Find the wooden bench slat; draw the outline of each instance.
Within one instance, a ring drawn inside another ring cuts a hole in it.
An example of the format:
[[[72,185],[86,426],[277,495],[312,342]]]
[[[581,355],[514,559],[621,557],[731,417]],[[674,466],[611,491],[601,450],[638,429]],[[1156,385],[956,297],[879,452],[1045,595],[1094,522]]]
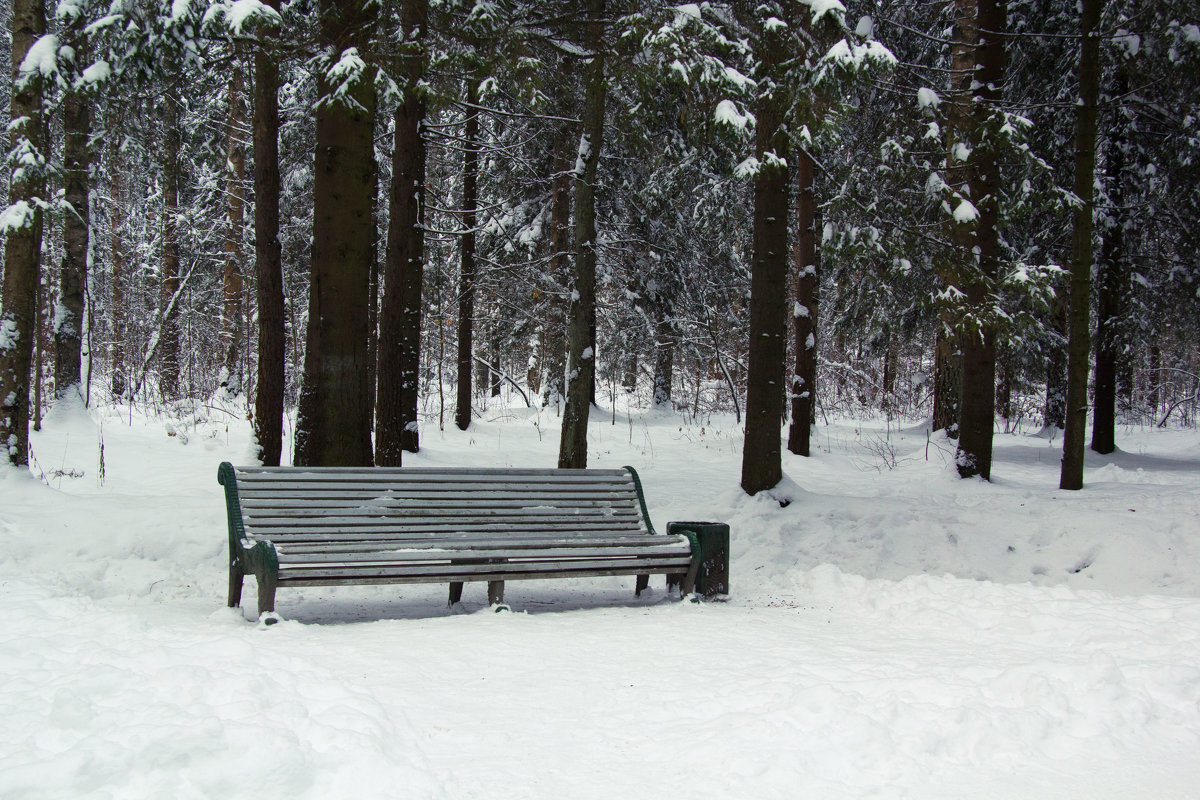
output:
[[[550,548],[540,547],[497,547],[485,550],[469,549],[400,549],[360,551],[294,552],[285,547],[279,549],[280,568],[284,570],[298,564],[338,564],[367,562],[383,564],[401,564],[438,561],[462,563],[474,560],[501,559],[517,559],[523,561],[548,560],[653,559],[664,557],[679,559],[690,558],[690,549],[682,550],[676,545],[637,547]]]
[[[413,532],[436,531],[454,532],[478,530],[504,532],[535,531],[565,529],[597,531],[646,531],[631,524],[619,524],[609,520],[593,519],[510,520],[495,520],[487,518],[479,518],[475,520],[455,520],[450,518],[426,519],[391,519],[379,520],[366,519],[350,522],[324,522],[315,518],[302,525],[297,521],[282,524],[247,520],[246,531],[253,536],[261,537],[307,529],[316,532],[336,530],[352,530],[375,531],[382,529],[398,530],[402,528]]]
[[[300,533],[276,537],[275,541],[282,546],[295,546],[301,544],[327,544],[382,541],[394,541],[396,537],[394,532],[381,532],[376,534],[346,533],[331,532],[318,534]],[[567,537],[582,542],[605,541],[635,542],[648,535],[644,532],[629,532],[608,534],[592,532],[578,532],[574,536],[568,537],[561,531],[538,534],[530,533],[520,534],[522,540],[537,541],[556,541]],[[480,541],[481,533],[460,531],[417,534],[409,537],[408,541],[431,544],[435,542],[465,542]],[[506,537],[517,538],[509,533],[490,537],[497,540]]]
[[[365,486],[370,487],[392,485],[447,485],[467,487],[483,487],[499,485],[526,487],[537,486],[571,488],[629,488],[633,485],[627,475],[615,475],[610,477],[592,478],[561,476],[526,477],[518,478],[502,474],[469,476],[465,477],[445,474],[411,475],[370,475],[356,476],[332,475],[288,476],[280,474],[254,477],[239,484],[247,488],[278,488],[282,486]]]
[[[448,503],[441,503],[431,506],[377,505],[300,507],[295,505],[279,506],[249,506],[242,509],[245,518],[273,517],[306,519],[335,516],[362,517],[376,516],[397,519],[415,516],[425,518],[452,517],[505,517],[534,519],[544,517],[589,517],[606,518],[623,517],[640,518],[637,508],[631,503],[588,506],[540,506],[522,507],[514,506],[486,507],[469,505],[457,507]]]
[[[343,577],[348,580],[386,576],[402,578],[436,575],[444,579],[459,578],[482,581],[485,574],[488,580],[502,580],[511,575],[536,573],[541,574],[552,573],[564,575],[574,572],[598,570],[606,570],[610,574],[637,574],[647,572],[679,570],[691,560],[677,557],[671,558],[585,561],[549,560],[534,562],[517,561],[477,564],[409,565],[369,565],[342,564],[335,567],[326,565],[313,566],[280,564],[279,579],[281,583],[288,581]]]
[[[282,530],[309,528],[322,530],[330,528],[362,528],[367,529],[390,528],[409,528],[428,526],[452,526],[456,528],[488,528],[495,527],[509,529],[526,526],[535,528],[558,527],[607,527],[615,529],[627,529],[642,530],[637,519],[628,516],[618,517],[560,515],[529,518],[508,516],[477,516],[466,518],[457,518],[450,516],[427,517],[381,516],[364,516],[348,517],[339,515],[303,518],[270,516],[248,517],[245,522],[247,529],[276,528]]]
[[[319,542],[287,542],[282,545],[287,554],[330,552],[378,551],[387,549],[432,550],[472,550],[485,551],[502,548],[540,548],[581,549],[673,546],[681,550],[687,544],[676,536],[643,534],[635,537],[619,537],[604,539],[589,538],[539,537],[535,538],[507,537],[502,539],[458,538],[439,538],[426,541],[396,536],[369,541]]]
[[[589,492],[585,489],[499,488],[486,492],[464,491],[459,487],[423,487],[382,489],[351,487],[324,492],[303,488],[275,489],[241,489],[247,500],[262,498],[316,500],[330,497],[345,500],[402,500],[441,499],[447,497],[468,498],[478,503],[486,503],[491,500],[522,500],[532,506],[536,500],[554,501],[563,500],[608,500],[629,499],[630,492]]]
[[[561,503],[580,502],[592,504],[607,502],[629,502],[628,493],[614,493],[610,495],[588,492],[498,491],[485,493],[420,490],[388,492],[383,493],[372,490],[345,489],[334,494],[339,499],[347,499],[396,503],[416,500],[443,501],[450,499],[460,502],[467,500],[488,505],[494,502],[515,501],[527,506],[548,505]],[[250,491],[244,492],[247,500],[267,498],[275,499],[317,500],[323,498],[321,494],[303,490],[279,490],[262,493]]]
[[[524,526],[539,528],[558,526],[563,527],[606,527],[646,531],[635,518],[626,517],[615,517],[562,515],[541,517],[481,516],[466,518],[401,515],[369,516],[364,515],[353,517],[336,516],[294,517],[247,517],[245,523],[246,529],[277,528],[283,530],[306,528],[322,530],[339,527],[373,529],[388,528],[413,530],[422,527],[438,527],[468,528],[487,527],[518,528]]]
[[[347,479],[370,478],[377,476],[411,476],[444,475],[464,479],[476,476],[544,477],[552,479],[610,477],[620,477],[629,481],[630,475],[625,469],[570,469],[548,468],[470,467],[286,467],[235,467],[239,482],[266,476],[293,476],[301,481],[311,475],[322,477],[343,477]]]
[[[332,509],[377,510],[393,514],[397,509],[419,510],[453,510],[463,507],[461,498],[445,498],[437,500],[409,500],[392,498],[385,502],[370,502],[376,498],[337,500],[324,498],[308,499],[302,497],[281,499],[271,498],[251,498],[242,500],[242,509],[247,513],[264,510],[276,509],[313,510]],[[539,511],[609,509],[627,513],[630,508],[637,510],[637,506],[632,501],[560,500],[552,504],[544,501],[533,503],[522,500],[490,500],[486,507],[490,509],[535,512]]]
[[[492,497],[514,497],[519,499],[530,497],[597,499],[612,497],[631,497],[630,489],[615,486],[591,487],[576,485],[551,485],[541,484],[526,486],[507,484],[484,484],[476,486],[442,483],[392,483],[373,485],[358,483],[341,485],[316,483],[318,484],[293,484],[286,486],[247,486],[239,490],[248,497],[279,497],[281,492],[295,493],[303,497],[319,498],[325,496],[356,498],[360,496],[371,498],[418,497],[435,496],[447,494],[484,499]]]
[[[668,567],[631,570],[627,568],[612,568],[564,570],[522,573],[517,572],[472,574],[467,580],[475,582],[510,581],[538,579],[581,578],[615,576],[632,576],[646,574],[680,574],[689,568],[673,565]],[[293,586],[325,586],[407,584],[447,583],[459,580],[455,574],[432,574],[426,575],[397,577],[388,575],[366,577],[298,578],[279,579],[279,584]]]

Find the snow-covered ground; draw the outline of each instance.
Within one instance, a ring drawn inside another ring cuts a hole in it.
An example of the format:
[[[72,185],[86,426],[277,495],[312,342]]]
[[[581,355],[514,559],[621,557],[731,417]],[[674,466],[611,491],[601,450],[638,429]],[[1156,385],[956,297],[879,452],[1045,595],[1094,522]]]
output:
[[[638,467],[656,526],[678,518],[727,520],[733,529],[732,597],[725,603],[679,603],[661,589],[634,600],[631,579],[511,582],[506,596],[513,613],[490,613],[482,585],[468,585],[462,607],[447,610],[444,585],[279,590],[280,625],[254,623],[252,584],[244,611],[224,609],[226,532],[217,464],[248,461],[248,424],[233,413],[199,407],[200,421],[149,419],[127,408],[57,408],[32,443],[37,464],[31,476],[0,468],[0,798],[593,798],[694,796],[736,798],[1200,798],[1200,432],[1121,429],[1117,455],[1089,458],[1084,492],[1057,491],[1060,443],[1027,432],[997,436],[993,484],[955,479],[949,445],[921,429],[848,422],[819,427],[815,458],[785,457],[787,506],[738,491],[741,439],[730,417],[689,423],[669,415],[601,415],[590,429],[590,465]],[[417,464],[553,466],[559,425],[552,413],[496,408],[467,433],[426,423]]]

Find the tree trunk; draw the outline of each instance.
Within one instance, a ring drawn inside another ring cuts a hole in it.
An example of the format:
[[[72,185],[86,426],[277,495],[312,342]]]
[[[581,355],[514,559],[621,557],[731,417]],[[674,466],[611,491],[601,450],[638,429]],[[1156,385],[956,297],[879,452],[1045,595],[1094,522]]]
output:
[[[672,409],[672,388],[674,360],[677,336],[673,325],[664,309],[659,304],[656,309],[655,342],[655,358],[654,365],[652,403],[654,408],[668,410]]]
[[[635,348],[630,350],[628,357],[622,383],[625,393],[631,395],[636,392],[638,380],[639,362],[638,354]]]
[[[541,361],[544,350],[544,328],[539,324],[530,342],[531,349],[526,374],[527,387],[532,395],[539,395],[541,388],[541,372],[542,366]]]
[[[781,423],[784,413],[789,196],[788,139],[783,117],[786,106],[779,87],[786,56],[782,32],[764,24],[757,33],[762,85],[756,104],[757,119],[755,149],[759,167],[755,178],[746,423],[740,487],[750,496],[773,487],[782,480],[781,445]]]
[[[421,227],[425,171],[425,150],[421,135],[426,103],[419,85],[424,73],[424,42],[429,0],[403,3],[401,23],[405,41],[401,67],[404,80],[394,119],[395,125],[389,205],[390,210],[384,272],[384,294],[379,319],[380,323],[377,370],[378,384],[376,415],[376,462],[382,466],[400,466],[403,451],[418,452],[419,444],[417,411],[419,386],[424,240]]]
[[[314,176],[312,266],[304,382],[299,403],[294,464],[305,466],[372,466],[368,355],[369,281],[375,245],[374,192],[376,184],[373,140],[376,93],[370,70],[346,90],[345,100],[335,98],[326,72],[319,73]],[[374,19],[360,0],[324,1],[319,4],[321,44],[327,50],[340,54],[351,46],[366,51]]]
[[[498,398],[501,394],[502,382],[502,372],[501,341],[499,335],[499,325],[493,326],[493,336],[491,344],[492,357],[490,367],[489,396]]]
[[[550,237],[550,276],[556,288],[565,286],[569,280],[570,260],[571,179],[570,160],[572,141],[569,128],[565,125],[560,128],[554,151]],[[565,379],[567,344],[566,338],[567,324],[566,316],[567,302],[556,290],[550,294],[545,305],[544,346],[542,353],[545,376],[543,399],[545,405],[558,407],[566,393]]]
[[[601,148],[606,97],[605,66],[605,0],[589,0],[584,44],[591,55],[587,68],[582,130],[574,176],[575,235],[575,264],[569,326],[569,366],[567,392],[562,424],[558,468],[584,468],[587,464],[587,428],[593,389],[595,358],[594,320],[596,263],[595,185]]]
[[[62,117],[64,142],[63,167],[65,182],[65,199],[70,207],[63,219],[64,252],[60,272],[59,307],[54,319],[55,373],[55,396],[61,398],[78,389],[81,379],[81,363],[84,299],[84,291],[87,280],[87,257],[89,241],[90,209],[89,175],[90,165],[90,102],[80,91],[68,91],[62,102]],[[62,37],[74,47],[76,68],[86,60],[86,38],[82,35],[83,15],[75,15],[67,19]]]
[[[45,195],[45,177],[42,169],[16,168],[28,159],[43,164],[43,130],[41,110],[41,88],[38,76],[22,74],[20,67],[33,43],[45,30],[44,4],[39,0],[12,0],[12,82],[9,168],[10,172],[9,204],[24,211],[19,224],[10,224],[6,239],[3,293],[0,297],[0,446],[5,446],[9,463],[20,466],[28,464],[29,391],[40,265],[42,214],[34,202]]]
[[[179,202],[180,154],[182,146],[180,99],[168,93],[164,98],[163,139],[163,212],[160,298],[163,314],[157,349],[159,372],[159,390],[164,401],[178,399],[180,370],[179,364],[180,342],[178,323],[178,303],[172,303],[180,287],[180,256],[178,232]]]
[[[596,361],[599,352],[598,343],[598,334],[597,311],[594,301],[589,311],[588,327],[589,340],[592,344],[592,365],[588,390],[588,401],[590,406],[597,405],[596,393],[597,379]]]
[[[978,43],[975,49],[977,69],[971,85],[973,93],[971,147],[968,163],[970,194],[978,215],[974,223],[971,249],[963,254],[968,264],[965,292],[972,323],[960,334],[963,353],[962,401],[956,463],[961,478],[978,476],[990,481],[995,408],[996,350],[994,326],[990,317],[999,265],[999,203],[1000,185],[999,164],[989,119],[1000,99],[1000,89],[1004,80],[1004,37],[1007,26],[1006,0],[977,0]]]
[[[1044,413],[1044,425],[1048,428],[1056,428],[1061,430],[1065,427],[1066,415],[1066,369],[1065,346],[1067,327],[1067,286],[1055,286],[1056,298],[1052,312],[1054,330],[1062,336],[1064,343],[1062,348],[1051,347],[1048,358],[1046,370],[1046,393]]]
[[[1124,251],[1123,177],[1127,124],[1118,105],[1117,112],[1121,117],[1114,126],[1107,159],[1108,197],[1111,207],[1104,226],[1098,273],[1095,384],[1095,402],[1091,450],[1103,454],[1115,452],[1115,429],[1118,386],[1118,360],[1122,347],[1120,327],[1126,311],[1126,295],[1130,281],[1129,266]],[[1113,95],[1122,99],[1129,89],[1123,68],[1118,68]]]
[[[1162,351],[1158,343],[1153,343],[1149,349],[1149,374],[1147,384],[1148,388],[1145,403],[1152,420],[1156,419],[1162,403],[1161,393],[1162,379]]]
[[[45,288],[42,284],[39,268],[39,278],[35,303],[34,332],[34,354],[32,372],[33,389],[32,396],[32,431],[40,431],[43,414],[43,360],[46,349],[45,321],[47,317],[45,305],[47,298]],[[43,236],[46,229],[43,225]],[[49,142],[49,137],[44,140]]]
[[[1095,154],[1100,71],[1098,27],[1104,0],[1081,0],[1081,30],[1079,72],[1080,84],[1075,143],[1075,171],[1073,191],[1080,202],[1073,208],[1073,228],[1069,322],[1067,408],[1059,489],[1077,490],[1083,487],[1085,429],[1087,419],[1091,284]]]
[[[961,400],[961,384],[962,358],[958,348],[958,338],[946,328],[949,323],[947,315],[943,315],[939,322],[937,334],[935,338],[934,373],[934,408],[932,430],[944,430],[949,438],[956,439],[958,435]]]
[[[464,232],[460,240],[460,275],[458,319],[456,425],[461,430],[467,430],[471,422],[471,384],[473,349],[472,336],[476,273],[475,259],[477,212],[477,182],[479,147],[479,119],[477,81],[474,75],[467,79],[466,95],[467,105],[464,138],[462,205],[463,210],[462,223]]]
[[[817,364],[817,320],[819,281],[817,247],[815,188],[815,163],[807,150],[797,149],[795,156],[797,167],[797,245],[795,249],[796,295],[793,317],[795,348],[795,372],[791,384],[791,418],[788,436],[788,450],[794,454],[807,457],[811,455],[811,433],[815,415]]]
[[[109,177],[109,202],[108,207],[111,283],[111,333],[109,349],[110,361],[110,389],[114,397],[121,397],[128,389],[127,317],[125,290],[126,276],[128,269],[122,237],[124,223],[123,212],[123,167],[119,145],[115,137],[108,137],[105,170]],[[107,127],[111,130],[116,123],[115,115],[108,118]]]
[[[1012,396],[1014,369],[1012,353],[1010,349],[1006,349],[1005,354],[998,358],[998,364],[999,378],[996,403],[998,413],[1006,422],[1006,433],[1008,429],[1007,422],[1013,417]]]
[[[281,189],[279,167],[278,67],[275,54],[262,44],[255,52],[255,97],[253,122],[255,201],[255,247],[258,315],[257,380],[254,427],[260,460],[264,466],[278,466],[281,460],[285,381],[285,312],[282,277],[279,211]],[[279,0],[266,0],[267,5],[278,11]]]
[[[243,182],[245,163],[245,149],[241,130],[245,123],[243,78],[240,59],[235,57],[228,89],[229,108],[226,170],[226,199],[227,225],[225,247],[226,257],[223,275],[223,298],[221,335],[225,356],[222,386],[230,395],[239,395],[243,389],[241,354],[243,345],[244,291],[243,253],[242,246],[244,220],[245,192]]]
[[[953,0],[953,41],[950,48],[950,74],[947,98],[947,123],[946,180],[962,199],[971,197],[971,166],[969,162],[977,121],[973,112],[975,104],[973,85],[979,36],[978,19],[978,0]],[[964,397],[964,373],[970,368],[964,362],[971,343],[963,341],[966,335],[980,337],[980,332],[964,330],[964,315],[961,300],[943,299],[939,311],[941,329],[937,338],[935,360],[935,376],[934,429],[944,429],[950,438],[957,440],[961,434]],[[942,285],[959,292],[944,292],[943,298],[964,297],[970,292],[971,275],[975,270],[975,224],[973,220],[960,221],[956,215],[949,222],[949,237],[955,246],[951,260],[941,271]],[[951,204],[963,203],[960,198],[951,198]],[[982,340],[975,350],[982,348]]]

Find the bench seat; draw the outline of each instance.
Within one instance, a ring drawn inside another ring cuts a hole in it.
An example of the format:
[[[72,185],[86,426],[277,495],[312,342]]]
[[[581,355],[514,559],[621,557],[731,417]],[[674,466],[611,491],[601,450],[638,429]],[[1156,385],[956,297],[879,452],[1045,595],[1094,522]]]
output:
[[[636,574],[639,594],[651,574],[666,574],[681,586],[681,594],[691,593],[703,559],[701,541],[690,529],[657,534],[650,523],[637,473],[631,468],[599,470],[444,468],[238,467],[223,462],[217,479],[225,487],[230,547],[229,606],[239,606],[244,576],[253,574],[258,584],[259,615],[274,610],[275,589],[280,586],[450,582],[450,603],[458,602],[465,581],[487,581],[491,603],[502,602],[504,580]]]

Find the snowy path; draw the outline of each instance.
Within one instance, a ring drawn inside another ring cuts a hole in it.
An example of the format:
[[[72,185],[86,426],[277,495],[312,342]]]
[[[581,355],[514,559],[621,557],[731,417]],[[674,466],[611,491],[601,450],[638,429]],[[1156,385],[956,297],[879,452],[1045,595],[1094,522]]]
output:
[[[186,447],[152,426],[105,427],[109,477],[102,488],[85,475],[55,491],[24,475],[0,474],[0,602],[6,610],[0,638],[0,797],[603,798],[684,793],[718,797],[1181,798],[1200,796],[1200,554],[1197,473],[1172,467],[1192,463],[1196,435],[1182,432],[1149,441],[1163,453],[1131,455],[1095,470],[1097,488],[1087,497],[1045,490],[1048,465],[1017,450],[995,486],[955,483],[936,462],[915,462],[891,472],[863,471],[849,454],[789,465],[797,500],[786,509],[732,490],[737,452],[650,423],[640,444],[597,431],[599,466],[630,461],[642,467],[655,523],[688,516],[718,516],[735,524],[734,597],[728,603],[682,604],[658,594],[637,601],[622,579],[515,583],[508,588],[514,614],[483,610],[482,588],[469,585],[463,611],[446,611],[443,586],[281,590],[279,607],[289,621],[264,630],[223,607],[224,522],[214,464],[244,450],[244,435],[194,436]],[[508,463],[538,463],[549,445],[512,423],[430,442],[427,463],[462,459],[487,436]],[[37,441],[81,469],[95,458],[95,434],[81,415]],[[1092,552],[1093,565],[1070,572],[1080,552]],[[1138,521],[1111,523],[1119,506]]]

